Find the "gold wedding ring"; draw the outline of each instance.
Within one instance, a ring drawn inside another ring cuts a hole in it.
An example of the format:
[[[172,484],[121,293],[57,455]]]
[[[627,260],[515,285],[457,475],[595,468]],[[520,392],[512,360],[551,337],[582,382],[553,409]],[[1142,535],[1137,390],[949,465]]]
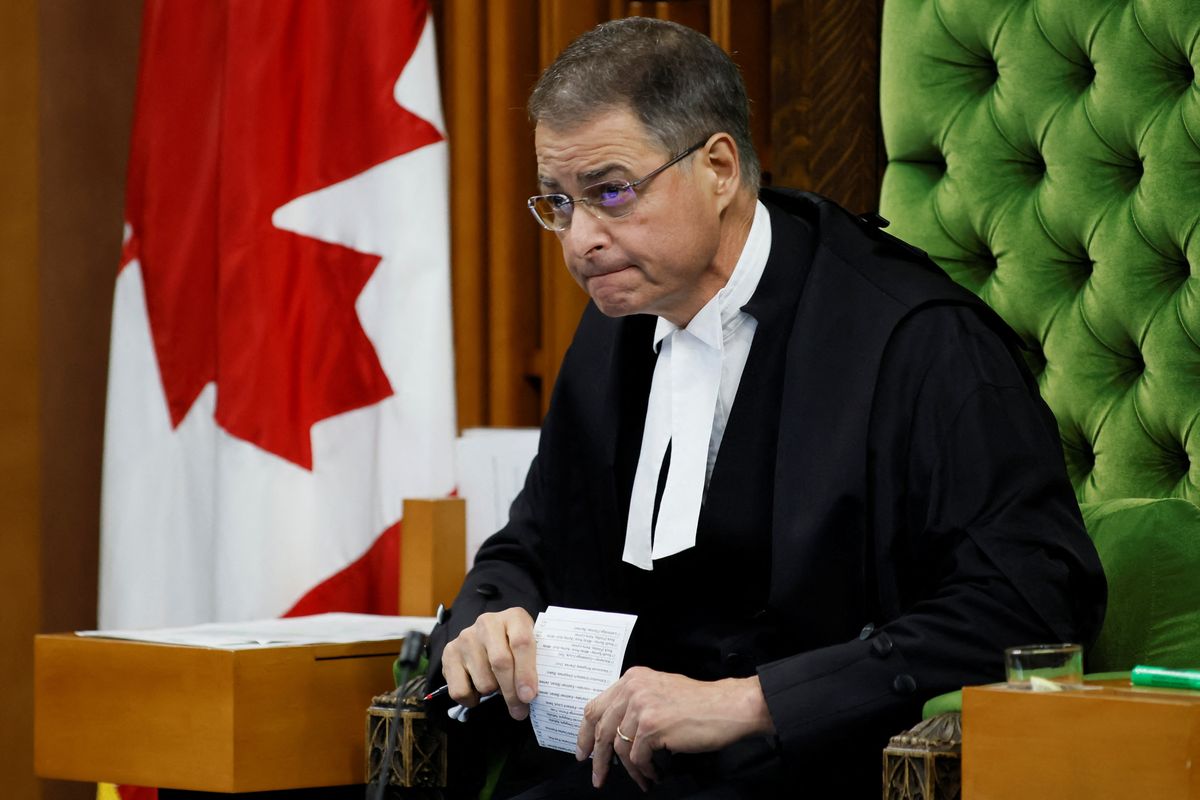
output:
[[[628,736],[623,733],[618,725],[616,732],[619,738],[627,743],[633,743],[633,738]]]

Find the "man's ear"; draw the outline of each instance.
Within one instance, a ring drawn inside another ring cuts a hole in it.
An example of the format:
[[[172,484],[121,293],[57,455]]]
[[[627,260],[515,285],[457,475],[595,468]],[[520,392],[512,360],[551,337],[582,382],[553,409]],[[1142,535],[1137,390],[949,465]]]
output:
[[[732,202],[740,187],[740,155],[733,137],[727,133],[721,132],[712,136],[706,146],[700,152],[702,161],[701,165],[709,174],[713,194],[718,204],[718,212],[722,212]]]

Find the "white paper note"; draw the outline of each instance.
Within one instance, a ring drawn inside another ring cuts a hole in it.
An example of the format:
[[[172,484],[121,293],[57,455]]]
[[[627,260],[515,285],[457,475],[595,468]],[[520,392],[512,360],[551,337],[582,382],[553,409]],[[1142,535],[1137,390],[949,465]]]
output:
[[[538,694],[531,705],[531,721],[539,744],[544,747],[574,753],[584,706],[619,678],[626,647],[636,619],[634,615],[573,609],[551,606],[540,614],[535,625],[537,650]]]

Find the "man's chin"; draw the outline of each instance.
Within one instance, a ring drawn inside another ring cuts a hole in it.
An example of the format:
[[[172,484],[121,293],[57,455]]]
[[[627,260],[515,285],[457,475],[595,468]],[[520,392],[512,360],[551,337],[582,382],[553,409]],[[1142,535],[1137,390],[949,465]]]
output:
[[[593,302],[604,315],[611,317],[621,317],[639,313],[643,310],[636,297],[627,292],[599,291],[593,291],[589,293]]]
[[[593,297],[593,301],[601,313],[608,317],[617,318],[639,313],[641,309],[632,308],[626,304],[618,303],[605,303]]]

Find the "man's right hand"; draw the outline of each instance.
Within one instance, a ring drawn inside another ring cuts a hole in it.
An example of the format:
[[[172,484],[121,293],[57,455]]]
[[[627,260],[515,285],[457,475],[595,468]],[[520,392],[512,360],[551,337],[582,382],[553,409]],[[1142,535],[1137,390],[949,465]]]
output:
[[[478,704],[480,697],[498,690],[502,693],[512,717],[517,720],[526,719],[529,713],[529,703],[537,694],[536,651],[532,618],[525,609],[519,607],[480,615],[473,625],[463,630],[456,639],[445,646],[442,659],[442,670],[451,698],[468,709]]]

